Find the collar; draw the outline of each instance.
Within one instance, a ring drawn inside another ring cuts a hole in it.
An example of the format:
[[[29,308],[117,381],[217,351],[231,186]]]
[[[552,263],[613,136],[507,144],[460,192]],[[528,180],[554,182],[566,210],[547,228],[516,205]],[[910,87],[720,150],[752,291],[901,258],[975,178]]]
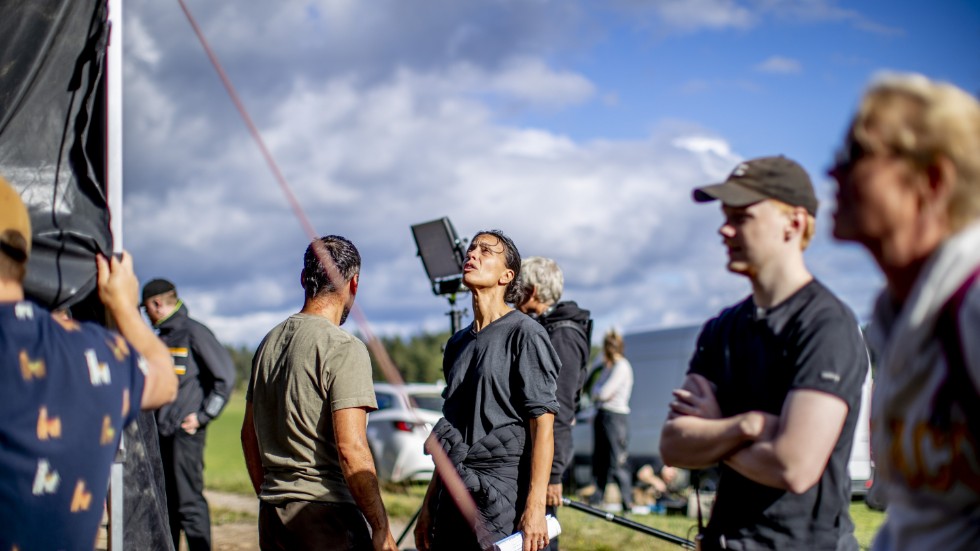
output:
[[[177,303],[171,313],[154,324],[154,327],[157,328],[162,327],[166,323],[174,318],[178,317],[178,313],[182,310],[186,310],[181,299],[178,299]]]

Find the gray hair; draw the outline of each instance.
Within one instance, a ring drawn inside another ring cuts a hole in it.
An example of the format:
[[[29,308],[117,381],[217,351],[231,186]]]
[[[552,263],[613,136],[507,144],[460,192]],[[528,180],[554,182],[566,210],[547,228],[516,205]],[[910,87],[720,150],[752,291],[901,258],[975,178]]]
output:
[[[553,259],[535,256],[525,259],[522,263],[522,276],[524,285],[527,290],[525,300],[530,294],[530,290],[536,287],[538,300],[547,305],[553,305],[560,299],[563,291],[563,272]]]

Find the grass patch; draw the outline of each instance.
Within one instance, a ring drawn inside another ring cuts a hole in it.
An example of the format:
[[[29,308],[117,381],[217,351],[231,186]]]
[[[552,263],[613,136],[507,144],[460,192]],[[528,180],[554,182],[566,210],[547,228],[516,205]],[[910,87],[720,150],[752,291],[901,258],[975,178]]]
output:
[[[219,525],[240,523],[245,522],[254,524],[257,520],[257,515],[254,513],[231,509],[220,507],[210,507],[211,521],[213,525]]]
[[[252,488],[246,470],[240,442],[240,433],[245,407],[244,392],[234,393],[222,415],[210,423],[205,451],[205,486],[210,489],[252,496]],[[563,531],[561,536],[562,548],[567,551],[608,551],[626,549],[677,550],[675,545],[572,509],[562,508],[559,513]],[[385,484],[382,490],[384,503],[391,518],[406,521],[417,511],[427,487],[421,484],[403,485]],[[855,534],[862,549],[869,548],[872,538],[884,520],[884,513],[869,509],[862,500],[851,503],[851,515],[856,527]],[[693,539],[697,520],[675,515],[630,515],[632,520],[687,539]],[[219,509],[216,524],[243,521],[254,521],[254,515]]]
[[[229,402],[220,416],[209,423],[207,430],[208,434],[205,449],[205,459],[204,480],[206,488],[216,490],[248,495],[254,494],[245,465],[240,437],[245,408],[244,392],[236,392],[230,397]]]

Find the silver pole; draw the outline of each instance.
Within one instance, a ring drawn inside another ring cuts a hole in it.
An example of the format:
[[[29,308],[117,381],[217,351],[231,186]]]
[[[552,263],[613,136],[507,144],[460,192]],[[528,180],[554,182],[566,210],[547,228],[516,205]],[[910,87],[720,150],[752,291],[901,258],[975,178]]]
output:
[[[110,220],[110,230],[113,237],[113,253],[120,253],[123,249],[122,203],[123,189],[122,125],[123,99],[122,79],[123,13],[123,0],[107,0],[109,33],[106,76],[107,96],[107,191]],[[120,439],[120,445],[110,472],[109,521],[108,549],[112,551],[121,551],[125,549],[124,540],[124,488],[123,471],[125,456],[124,434]]]

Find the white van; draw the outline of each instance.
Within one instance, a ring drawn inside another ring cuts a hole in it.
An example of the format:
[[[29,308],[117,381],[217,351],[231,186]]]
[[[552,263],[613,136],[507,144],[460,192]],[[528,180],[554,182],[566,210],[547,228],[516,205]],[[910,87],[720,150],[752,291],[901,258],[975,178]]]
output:
[[[630,405],[629,447],[631,467],[635,470],[645,464],[660,465],[659,448],[659,436],[668,412],[673,390],[683,383],[701,326],[690,326],[642,332],[624,335],[625,355],[632,365],[634,376],[634,384]],[[870,421],[871,375],[870,369],[862,390],[862,397],[849,466],[853,495],[862,496],[866,494],[872,478],[872,466],[870,450]],[[591,419],[595,413],[583,392],[582,409],[573,428],[574,458],[573,483],[578,486],[588,485],[591,478],[592,430]]]

